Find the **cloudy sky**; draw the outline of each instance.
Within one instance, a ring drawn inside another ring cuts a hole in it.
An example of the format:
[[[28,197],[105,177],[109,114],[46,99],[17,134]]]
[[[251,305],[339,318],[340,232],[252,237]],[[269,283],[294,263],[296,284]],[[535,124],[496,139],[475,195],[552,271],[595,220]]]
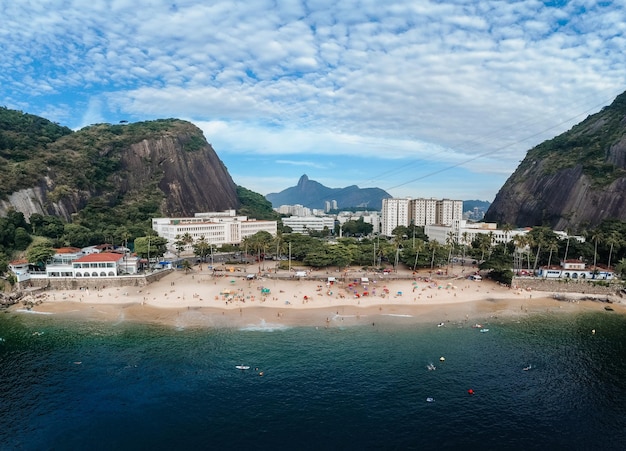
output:
[[[302,174],[329,187],[379,187],[396,196],[491,200],[531,147],[563,132],[609,103],[626,89],[626,3],[622,0],[613,1],[331,0],[266,0],[221,1],[179,0],[18,0],[0,2],[0,105],[49,118],[74,129],[100,122],[138,121],[174,117],[190,120],[202,129],[236,183],[265,195],[295,185]]]

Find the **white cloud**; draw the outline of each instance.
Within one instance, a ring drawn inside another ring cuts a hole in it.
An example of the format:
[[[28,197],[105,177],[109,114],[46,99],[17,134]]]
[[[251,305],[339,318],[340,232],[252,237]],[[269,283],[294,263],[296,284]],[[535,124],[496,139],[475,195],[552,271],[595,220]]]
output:
[[[565,130],[609,102],[624,89],[626,71],[624,5],[620,3],[572,2],[552,8],[539,1],[468,3],[398,0],[382,4],[377,0],[253,1],[201,1],[153,2],[146,0],[59,0],[43,3],[32,0],[0,4],[1,29],[0,92],[1,103],[32,111],[52,111],[59,117],[75,117],[72,126],[104,120],[182,117],[199,124],[220,155],[271,155],[280,160],[319,163],[310,156],[345,155],[404,161],[438,161],[447,166],[461,165],[477,172],[511,173],[528,148]]]

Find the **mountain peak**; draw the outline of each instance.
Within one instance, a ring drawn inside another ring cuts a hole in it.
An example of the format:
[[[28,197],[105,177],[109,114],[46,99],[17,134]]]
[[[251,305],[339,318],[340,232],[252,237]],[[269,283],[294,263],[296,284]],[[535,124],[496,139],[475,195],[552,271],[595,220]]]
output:
[[[308,176],[305,174],[303,174],[300,178],[297,184],[297,187],[302,188],[304,187],[309,180]]]

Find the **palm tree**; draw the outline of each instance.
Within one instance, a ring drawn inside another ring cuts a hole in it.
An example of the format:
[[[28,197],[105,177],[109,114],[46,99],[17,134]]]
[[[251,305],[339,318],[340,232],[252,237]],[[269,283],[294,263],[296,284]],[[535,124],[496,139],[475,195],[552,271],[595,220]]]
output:
[[[556,240],[552,240],[548,242],[549,254],[548,265],[548,269],[550,268],[551,264],[551,260],[553,252],[558,250],[558,244]]]
[[[419,254],[423,249],[424,251],[424,242],[423,240],[419,240],[414,244],[414,248],[416,252],[415,259],[413,267],[414,272],[417,266]]]
[[[449,247],[449,249],[447,263],[448,267],[450,264],[451,256],[454,249],[454,245],[456,241],[456,234],[451,231],[447,233],[446,243]]]
[[[431,271],[433,270],[435,258],[435,254],[437,249],[438,249],[439,245],[437,241],[429,241],[428,244],[429,249],[432,251],[431,258]]]
[[[600,230],[596,229],[591,233],[591,238],[594,243],[594,259],[593,264],[594,272],[597,271],[597,252],[598,242],[602,240],[604,238],[603,234]]]
[[[614,248],[615,245],[620,245],[621,243],[620,236],[618,232],[616,231],[611,231],[606,241],[610,246],[610,250],[608,260],[608,268],[610,271],[611,265],[611,261],[612,255]]]
[[[536,271],[537,266],[540,253],[543,242],[543,236],[538,236],[535,238],[531,238],[530,244],[532,245],[536,245],[537,249],[533,266],[533,272]]]
[[[523,250],[526,248],[528,241],[527,236],[520,234],[514,237],[513,239],[515,246],[514,254],[515,258],[514,261],[516,262],[515,266],[517,270],[522,269],[523,265],[523,258],[524,254]]]
[[[489,245],[489,257],[491,257],[492,249],[493,251],[493,246],[495,242],[495,236],[494,232],[490,232],[488,233]]]
[[[462,236],[463,240],[463,262],[465,262],[465,254],[468,244],[469,233],[467,232],[463,232]]]
[[[505,235],[505,239],[504,254],[508,253],[507,252],[507,245],[510,241],[510,234],[513,229],[513,225],[507,223],[502,226],[502,230],[503,230]]]

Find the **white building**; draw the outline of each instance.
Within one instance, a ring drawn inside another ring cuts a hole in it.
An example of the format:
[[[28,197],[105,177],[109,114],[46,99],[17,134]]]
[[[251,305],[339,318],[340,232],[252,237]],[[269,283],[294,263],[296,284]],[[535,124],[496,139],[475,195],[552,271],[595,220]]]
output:
[[[410,198],[388,198],[382,200],[382,209],[381,234],[387,236],[392,236],[395,228],[399,226],[408,226],[410,222],[409,206]]]
[[[602,280],[609,280],[614,279],[615,275],[612,271],[605,267],[597,266],[595,271],[591,268],[587,268],[586,264],[579,260],[567,260],[561,262],[560,266],[545,266],[540,268],[537,273],[537,277],[550,278],[563,278],[579,280],[587,279]]]
[[[394,229],[399,226],[403,226],[407,227],[413,224],[417,226],[424,226],[433,224],[446,225],[452,225],[461,220],[463,215],[462,206],[463,204],[461,200],[416,198],[418,199],[404,198],[391,198],[387,199],[383,199],[382,208],[382,215],[381,234],[391,236]]]
[[[335,218],[331,216],[290,216],[292,217],[282,219],[283,225],[291,228],[294,233],[306,234],[310,230],[319,231],[323,231],[325,227],[332,232],[334,230]]]
[[[428,224],[433,224],[437,223],[437,199],[431,199],[420,198],[411,200],[411,218],[415,226],[424,226]]]
[[[456,244],[466,245],[470,245],[476,238],[480,234],[490,234],[492,238],[492,244],[506,243],[512,240],[516,236],[528,233],[529,229],[519,229],[508,231],[497,229],[497,224],[493,223],[474,223],[463,220],[459,220],[450,225],[445,225],[431,224],[425,226],[424,232],[430,241],[436,241],[441,244],[446,244],[451,238]]]
[[[313,213],[311,209],[299,204],[294,205],[282,205],[274,210],[283,215],[304,216],[311,216]]]
[[[67,277],[76,278],[99,278],[116,277],[123,274],[137,274],[139,258],[115,252],[101,252],[84,255],[70,262],[62,263],[54,263],[46,265],[46,277],[51,278]]]
[[[188,233],[195,241],[203,237],[210,244],[220,246],[224,244],[240,244],[244,238],[255,234],[260,231],[266,231],[274,237],[277,233],[277,222],[275,221],[249,219],[245,216],[236,216],[235,210],[229,210],[222,212],[216,212],[196,213],[194,217],[180,218],[152,218],[152,227],[160,237],[167,239],[169,248],[175,248],[174,241]]]

